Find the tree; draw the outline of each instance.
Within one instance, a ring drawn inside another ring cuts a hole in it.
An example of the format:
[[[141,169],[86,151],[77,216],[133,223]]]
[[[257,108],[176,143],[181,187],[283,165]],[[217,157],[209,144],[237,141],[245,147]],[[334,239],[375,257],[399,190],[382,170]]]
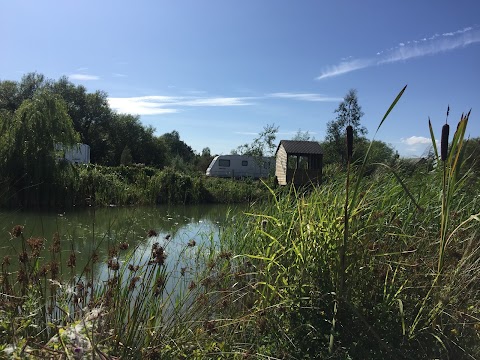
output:
[[[315,141],[315,139],[314,137],[310,135],[309,131],[303,131],[300,129],[299,128],[297,132],[292,138],[292,140],[297,141]]]
[[[350,89],[335,111],[337,115],[335,119],[327,123],[326,137],[324,142],[325,162],[338,162],[345,163],[346,157],[346,148],[345,144],[346,128],[348,125],[352,125],[354,138],[358,138],[367,134],[367,129],[360,124],[361,117],[364,115],[358,102],[357,93],[355,89]]]
[[[63,100],[50,92],[43,90],[35,93],[32,99],[25,99],[12,118],[3,119],[5,133],[0,136],[0,157],[2,161],[0,170],[7,175],[17,190],[31,189],[35,194],[34,205],[43,204],[54,190],[57,168],[57,153],[56,148],[57,144],[61,144],[65,147],[72,146],[78,141],[78,135],[75,131],[71,120],[67,113],[66,106]],[[31,200],[31,196],[26,195],[27,191],[23,191],[23,200]]]
[[[175,130],[171,132],[163,134],[160,138],[165,143],[168,153],[168,162],[171,163],[175,159],[176,163],[179,163],[178,158],[180,158],[183,162],[187,164],[191,164],[195,157],[195,154],[192,148],[183,141],[180,138],[179,132]]]
[[[120,160],[120,164],[122,165],[126,165],[127,166],[132,164],[132,155],[129,147],[127,146],[126,145],[122,152]]]
[[[259,133],[257,138],[254,139],[252,143],[238,146],[236,150],[232,150],[232,154],[235,153],[243,155],[248,155],[258,157],[269,156],[273,156],[276,148],[276,144],[275,142],[279,127],[274,124],[264,126],[263,131]]]

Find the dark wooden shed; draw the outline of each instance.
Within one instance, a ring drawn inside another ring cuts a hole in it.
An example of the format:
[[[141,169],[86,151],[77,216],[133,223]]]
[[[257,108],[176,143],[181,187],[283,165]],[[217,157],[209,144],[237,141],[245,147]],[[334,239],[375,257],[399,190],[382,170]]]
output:
[[[277,180],[280,185],[286,185],[293,182],[296,185],[302,185],[310,183],[320,183],[322,178],[323,151],[319,143],[315,141],[305,141],[281,140],[276,152],[276,168],[275,173]]]

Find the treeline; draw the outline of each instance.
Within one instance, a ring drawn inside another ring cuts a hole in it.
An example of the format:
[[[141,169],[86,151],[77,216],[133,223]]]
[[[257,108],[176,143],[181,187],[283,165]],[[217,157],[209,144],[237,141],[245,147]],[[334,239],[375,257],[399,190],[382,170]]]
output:
[[[58,202],[54,200],[66,192],[70,192],[81,175],[78,170],[59,160],[61,155],[57,149],[57,143],[68,147],[80,142],[91,146],[91,163],[102,166],[136,165],[162,169],[172,166],[177,170],[189,173],[205,170],[212,158],[209,148],[205,148],[201,154],[196,154],[191,147],[181,140],[178,131],[173,131],[156,137],[154,128],[142,125],[138,116],[117,113],[110,108],[106,92],[99,91],[89,93],[84,86],[72,84],[66,77],[55,80],[46,79],[43,75],[36,73],[28,73],[20,81],[0,80],[0,184],[2,189],[0,193],[0,206],[50,206]]]
[[[139,163],[160,168],[174,164],[192,169],[198,168],[204,170],[205,158],[210,156],[210,150],[206,147],[201,154],[196,154],[191,147],[181,140],[178,131],[173,131],[156,137],[154,127],[142,125],[138,116],[127,114],[120,114],[110,108],[107,93],[100,91],[89,93],[84,86],[72,84],[65,76],[57,80],[46,79],[44,75],[36,73],[30,73],[23,76],[19,82],[7,80],[0,80],[0,118],[2,129],[6,126],[9,118],[14,118],[24,102],[48,96],[61,104],[70,119],[74,131],[79,135],[75,140],[89,145],[91,149],[91,162],[99,165],[116,166],[122,163]],[[35,136],[42,136],[41,132],[53,130],[39,127]]]

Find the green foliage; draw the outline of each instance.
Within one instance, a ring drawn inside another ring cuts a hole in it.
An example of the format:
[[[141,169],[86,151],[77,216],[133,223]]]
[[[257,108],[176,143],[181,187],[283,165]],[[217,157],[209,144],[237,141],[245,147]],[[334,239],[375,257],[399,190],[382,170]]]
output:
[[[263,131],[259,133],[257,138],[255,138],[249,145],[248,143],[240,146],[233,152],[237,153],[241,155],[247,155],[254,156],[260,158],[264,156],[273,156],[276,148],[276,144],[275,142],[279,127],[274,124],[269,124],[263,127]]]
[[[57,163],[57,145],[61,143],[64,147],[73,146],[78,140],[78,136],[73,127],[72,122],[67,113],[64,101],[48,91],[36,92],[32,99],[25,100],[12,117],[4,112],[1,120],[4,131],[0,140],[0,157],[3,161],[0,165],[0,169],[9,179],[9,188],[13,190],[24,205],[31,201],[35,207],[46,202],[55,190],[56,181],[61,177],[62,170]]]
[[[129,147],[127,146],[126,145],[124,149],[122,152],[120,159],[120,164],[123,165],[131,165],[132,163],[132,155]]]
[[[346,129],[347,125],[351,125],[353,129],[353,133],[355,140],[367,133],[367,129],[360,124],[361,118],[364,115],[358,102],[357,93],[355,89],[351,89],[345,96],[343,101],[339,105],[335,111],[337,115],[335,120],[332,120],[327,123],[327,127],[325,141],[323,142],[324,154],[324,160],[325,164],[336,162],[344,164],[346,163],[346,154],[345,143]]]

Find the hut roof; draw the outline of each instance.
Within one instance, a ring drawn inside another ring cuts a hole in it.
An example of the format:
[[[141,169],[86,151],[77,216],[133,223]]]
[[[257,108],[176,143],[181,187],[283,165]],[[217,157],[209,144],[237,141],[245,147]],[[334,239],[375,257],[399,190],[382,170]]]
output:
[[[278,153],[278,149],[282,144],[287,154],[323,154],[323,151],[319,143],[315,141],[305,141],[285,140],[281,140],[277,150]]]

